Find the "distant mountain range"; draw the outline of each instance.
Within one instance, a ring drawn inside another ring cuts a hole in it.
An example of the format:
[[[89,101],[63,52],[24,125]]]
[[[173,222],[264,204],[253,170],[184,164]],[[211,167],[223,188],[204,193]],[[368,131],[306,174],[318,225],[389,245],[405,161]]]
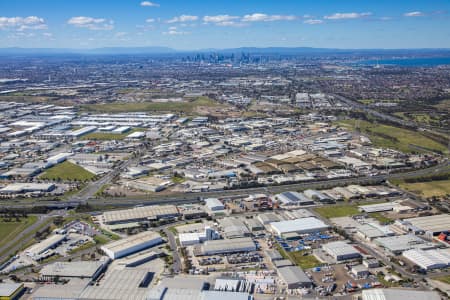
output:
[[[0,55],[12,55],[51,54],[74,54],[97,55],[114,55],[137,54],[141,55],[150,54],[172,54],[205,53],[241,53],[264,54],[298,55],[305,54],[369,54],[373,53],[388,54],[406,54],[445,53],[450,54],[450,49],[346,49],[324,48],[300,47],[268,47],[264,48],[256,47],[248,47],[220,49],[179,50],[167,47],[108,47],[88,49],[60,48],[28,48],[13,47],[9,48],[0,48]]]

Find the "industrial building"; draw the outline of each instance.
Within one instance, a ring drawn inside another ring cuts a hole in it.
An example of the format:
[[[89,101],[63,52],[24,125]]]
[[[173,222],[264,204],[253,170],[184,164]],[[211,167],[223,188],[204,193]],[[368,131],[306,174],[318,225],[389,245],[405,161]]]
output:
[[[220,237],[218,232],[211,228],[212,227],[207,226],[203,232],[198,232],[180,233],[178,236],[180,243],[180,245],[184,247],[201,243],[208,240],[216,240]]]
[[[24,284],[22,283],[0,283],[0,299],[3,300],[18,300],[23,293],[24,289]]]
[[[389,237],[385,237],[374,239],[375,243],[385,249],[392,254],[395,255],[401,254],[404,251],[412,249],[423,249],[423,250],[436,248],[432,243],[427,242],[421,238],[417,236],[409,234],[410,235],[393,236]]]
[[[256,251],[256,246],[252,239],[248,237],[242,238],[229,239],[206,241],[201,247],[200,251],[197,251],[197,254],[202,255],[210,255],[232,253],[243,252]]]
[[[233,217],[227,217],[219,220],[219,224],[226,238],[231,239],[245,237],[250,236],[250,232],[246,225],[240,219]]]
[[[11,183],[4,187],[5,188],[0,189],[0,194],[12,194],[33,193],[47,193],[53,191],[56,187],[56,185],[52,183]]]
[[[384,289],[385,288],[380,289],[367,289],[362,291],[362,300],[402,300],[406,299],[423,300],[440,300],[441,298],[437,292],[433,291],[423,291],[403,289],[398,289],[394,288]]]
[[[40,242],[32,246],[25,250],[26,255],[27,255],[33,259],[36,260],[43,258],[45,252],[50,249],[55,247],[65,240],[66,240],[67,236],[59,234],[55,234]]]
[[[65,262],[56,262],[52,264],[46,265],[40,270],[39,275],[40,280],[47,281],[52,281],[56,278],[61,279],[84,278],[84,279],[88,278],[94,280],[105,270],[110,260],[108,257],[104,257],[100,260],[96,261],[87,261]]]
[[[330,227],[320,220],[314,217],[306,217],[308,218],[303,218],[278,222],[274,222],[270,224],[273,232],[279,236],[290,233],[296,233],[303,234],[322,231],[326,230]]]
[[[110,243],[103,246],[101,248],[111,259],[115,259],[123,257],[134,253],[154,246],[159,244],[163,242],[161,236],[157,233],[149,231],[146,231],[141,233],[127,237],[127,238]]]
[[[442,232],[450,230],[450,214],[441,214],[439,215],[428,216],[422,217],[412,218],[404,220],[409,223],[414,227],[418,228],[424,231],[429,234],[436,235],[440,234]]]
[[[388,236],[394,236],[394,231],[390,230],[389,226],[382,226],[375,223],[367,223],[360,226],[357,226],[357,235],[369,241],[371,241],[376,238]]]
[[[402,254],[406,259],[423,269],[428,270],[435,269],[446,268],[450,266],[450,249],[446,248],[441,250],[439,249],[423,250],[413,249],[405,251]]]
[[[322,245],[322,249],[329,255],[335,259],[337,261],[347,260],[360,258],[362,254],[358,251],[351,245],[343,241],[334,241],[336,242],[332,242]]]
[[[277,214],[273,213],[265,213],[263,214],[259,214],[257,218],[263,225],[266,225],[274,222],[278,222],[282,220]]]
[[[225,207],[223,203],[216,198],[208,198],[206,199],[205,200],[205,205],[209,211],[215,212],[216,211],[221,211],[225,209]]]
[[[284,192],[276,195],[275,198],[279,201],[280,201],[283,206],[298,206],[313,205],[314,201],[311,199],[300,193],[293,191],[287,191],[289,192]]]
[[[178,209],[173,205],[164,205],[162,206],[149,206],[137,207],[129,209],[112,211],[105,212],[103,215],[103,220],[105,224],[114,224],[135,222],[139,222],[162,219],[171,218],[179,216]]]
[[[282,267],[277,269],[278,276],[280,277],[282,281],[286,284],[288,289],[309,288],[313,286],[313,284],[309,277],[308,277],[300,267],[294,266],[285,266],[287,267]]]

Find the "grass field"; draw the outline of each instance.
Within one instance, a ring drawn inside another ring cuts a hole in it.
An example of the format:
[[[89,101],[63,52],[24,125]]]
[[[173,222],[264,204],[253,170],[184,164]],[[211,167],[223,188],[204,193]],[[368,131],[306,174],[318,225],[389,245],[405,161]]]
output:
[[[446,275],[448,276],[444,276],[436,278],[434,279],[442,282],[443,282],[447,284],[450,284],[450,275]]]
[[[324,218],[332,218],[350,216],[360,214],[359,210],[358,209],[357,205],[346,205],[328,206],[320,207],[313,209]]]
[[[50,168],[40,176],[41,179],[58,180],[86,181],[92,179],[96,176],[83,168],[79,166],[68,161],[62,163]]]
[[[450,194],[450,180],[439,180],[435,181],[424,182],[410,183],[399,183],[400,188],[404,189],[409,191],[427,198],[434,196],[444,196]]]
[[[194,112],[197,107],[210,107],[219,106],[220,104],[211,99],[204,97],[200,97],[195,100],[183,102],[149,102],[127,103],[96,104],[83,105],[82,108],[87,111],[98,112],[116,113],[121,112],[154,111],[162,111],[179,112],[190,113]]]
[[[392,219],[385,216],[380,213],[376,212],[377,213],[369,213],[369,216],[375,219],[382,224],[388,224],[393,222],[393,220]]]
[[[305,255],[305,251],[297,251],[293,252],[289,252],[288,254],[293,262],[295,264],[299,266],[303,269],[307,269],[316,267],[321,265],[321,262],[316,259],[312,254],[309,254]]]
[[[121,133],[103,132],[96,132],[90,133],[81,137],[81,140],[104,140],[102,141],[109,140],[122,140],[126,138],[129,135],[135,132],[139,132],[144,131],[146,130],[142,128],[135,128],[131,130],[124,133],[119,134]]]
[[[363,133],[368,135],[374,145],[378,147],[396,149],[406,153],[415,152],[426,152],[426,150],[420,150],[420,148],[425,148],[434,151],[440,151],[444,153],[448,153],[447,147],[427,137],[421,133],[401,128],[376,123],[372,123],[361,120],[358,121],[353,119],[351,120],[347,120],[339,121],[337,124],[349,130],[358,130]]]
[[[30,216],[26,218],[22,218],[19,222],[14,221],[12,222],[6,222],[2,220],[4,219],[0,219],[0,246],[4,244],[5,242],[10,240],[16,236],[25,229],[33,224],[37,221],[37,217],[35,216]]]

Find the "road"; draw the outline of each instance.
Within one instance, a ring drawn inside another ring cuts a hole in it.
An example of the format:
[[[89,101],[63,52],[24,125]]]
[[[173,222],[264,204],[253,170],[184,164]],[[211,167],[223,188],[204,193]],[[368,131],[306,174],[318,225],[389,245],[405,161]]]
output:
[[[173,261],[172,268],[174,273],[178,273],[180,272],[182,267],[181,260],[179,254],[177,250],[177,245],[175,237],[173,233],[166,227],[162,230],[166,235],[168,239],[169,245],[173,255]]]

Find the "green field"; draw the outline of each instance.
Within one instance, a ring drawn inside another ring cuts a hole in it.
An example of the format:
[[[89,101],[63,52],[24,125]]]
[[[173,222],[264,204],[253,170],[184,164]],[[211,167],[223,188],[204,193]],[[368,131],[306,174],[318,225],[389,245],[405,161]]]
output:
[[[376,123],[371,123],[367,121],[351,119],[352,120],[345,120],[337,122],[337,124],[349,130],[354,130],[359,131],[369,136],[374,146],[385,148],[390,148],[399,150],[406,153],[415,152],[427,152],[427,150],[438,151],[444,153],[448,153],[447,147],[427,137],[422,133],[387,125]]]
[[[446,275],[448,276],[444,276],[435,278],[435,280],[437,280],[443,282],[447,284],[450,284],[450,275]]]
[[[381,224],[388,224],[393,222],[394,220],[383,215],[380,213],[376,212],[374,213],[369,213],[369,215],[370,217],[375,219]]]
[[[211,107],[218,106],[222,105],[213,100],[206,97],[200,97],[195,100],[183,102],[148,102],[126,103],[97,104],[82,105],[82,108],[87,111],[98,112],[117,113],[121,112],[156,111],[163,111],[178,112],[191,113],[195,111],[199,107]]]
[[[87,181],[92,179],[96,176],[83,168],[79,166],[68,161],[59,164],[49,169],[40,176],[41,179],[56,180],[84,181]]]
[[[332,218],[350,216],[360,214],[360,212],[358,209],[358,205],[345,205],[327,206],[315,208],[314,210],[323,217],[326,218]]]
[[[303,251],[296,251],[294,252],[289,252],[288,254],[291,258],[291,259],[294,263],[295,264],[299,266],[303,269],[308,269],[316,267],[321,265],[321,262],[316,259],[312,254],[308,254],[306,255],[307,252]]]
[[[448,195],[450,194],[450,180],[440,180],[424,182],[408,183],[399,183],[400,188],[404,189],[409,191],[427,198],[429,197],[436,196],[438,197]]]
[[[0,218],[0,245],[2,245],[6,242],[12,239],[25,229],[33,224],[37,221],[37,217],[35,216],[30,216],[26,218],[21,218],[19,222],[14,221],[10,222],[5,222],[3,218]]]
[[[129,135],[135,132],[140,132],[146,130],[142,128],[135,128],[131,130],[124,133],[101,132],[96,132],[90,133],[81,137],[81,140],[104,140],[102,141],[111,140],[122,140],[124,139]]]

